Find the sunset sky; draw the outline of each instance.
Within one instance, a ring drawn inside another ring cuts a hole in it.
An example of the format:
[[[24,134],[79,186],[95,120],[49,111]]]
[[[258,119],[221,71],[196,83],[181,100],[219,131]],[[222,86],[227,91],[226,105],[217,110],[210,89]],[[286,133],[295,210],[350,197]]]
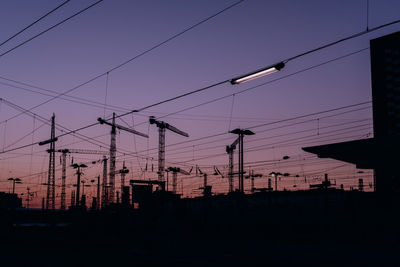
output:
[[[51,115],[55,113],[57,126],[56,136],[62,134],[61,127],[74,130],[97,122],[98,117],[110,118],[114,112],[119,115],[268,66],[281,62],[305,52],[352,35],[399,19],[400,2],[395,0],[325,0],[283,1],[253,0],[237,1],[227,0],[181,1],[105,0],[53,29],[8,53],[3,53],[97,1],[71,1],[0,47],[0,187],[0,191],[10,192],[11,183],[6,179],[19,176],[24,183],[17,186],[17,193],[25,193],[28,186],[36,194],[33,201],[38,208],[45,194],[49,156],[45,147],[30,144],[49,139]],[[130,171],[126,179],[156,179],[158,136],[157,128],[147,122],[152,115],[190,134],[188,138],[166,131],[166,167],[180,167],[187,170],[197,165],[208,174],[214,193],[225,193],[228,189],[227,177],[213,176],[215,165],[223,174],[227,173],[228,157],[224,148],[237,138],[228,132],[236,128],[248,128],[255,132],[254,136],[245,137],[245,170],[263,174],[256,182],[256,188],[266,187],[270,172],[277,171],[291,173],[279,181],[279,190],[308,189],[310,183],[319,183],[324,173],[347,190],[358,185],[358,178],[363,178],[368,191],[372,178],[370,170],[357,170],[353,165],[327,159],[320,159],[302,151],[301,147],[372,137],[372,109],[369,40],[400,30],[400,22],[290,61],[280,72],[239,85],[233,85],[227,82],[204,91],[122,117],[116,123],[150,135],[148,139],[122,131],[117,133],[117,169],[121,169],[123,160]],[[0,11],[0,44],[63,2],[51,0],[3,0]],[[55,148],[80,148],[109,151],[110,127],[98,124],[78,132],[60,137]],[[68,162],[88,164],[84,177],[87,182],[102,174],[102,164],[90,162],[102,159],[101,155],[70,154]],[[199,195],[203,180],[193,172],[188,176],[179,176],[178,192],[190,197]],[[59,207],[61,176],[60,154],[56,154],[56,207]],[[67,205],[76,179],[73,168],[67,167]],[[85,189],[89,199],[95,195],[93,186]],[[36,115],[21,112],[14,105],[30,110]],[[245,190],[250,190],[250,182],[246,179]],[[58,98],[51,98],[67,91],[72,91]],[[318,114],[296,119],[299,115]],[[47,119],[47,124],[39,120],[40,116]],[[326,111],[348,106],[331,112]],[[119,174],[116,178],[118,188]]]

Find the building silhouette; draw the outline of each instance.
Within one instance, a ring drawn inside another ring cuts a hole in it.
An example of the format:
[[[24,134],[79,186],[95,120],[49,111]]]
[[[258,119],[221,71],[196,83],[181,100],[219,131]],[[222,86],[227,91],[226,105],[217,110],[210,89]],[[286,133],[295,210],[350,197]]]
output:
[[[331,158],[350,163],[355,164],[357,168],[366,169],[374,169],[375,176],[374,183],[374,188],[377,194],[382,197],[391,196],[395,192],[400,191],[400,184],[399,175],[400,173],[398,155],[400,151],[400,39],[400,32],[396,32],[370,41],[371,74],[372,86],[373,120],[374,134],[373,138],[330,144],[303,148],[304,151],[316,154],[321,158]]]

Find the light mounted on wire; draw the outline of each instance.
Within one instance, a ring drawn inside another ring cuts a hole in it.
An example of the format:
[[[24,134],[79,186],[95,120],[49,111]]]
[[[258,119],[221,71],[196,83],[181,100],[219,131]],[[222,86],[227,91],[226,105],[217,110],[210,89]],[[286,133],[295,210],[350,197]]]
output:
[[[278,64],[261,69],[254,72],[248,73],[248,74],[237,77],[231,80],[231,84],[240,84],[249,81],[274,73],[281,70],[286,65],[282,62],[278,63]]]

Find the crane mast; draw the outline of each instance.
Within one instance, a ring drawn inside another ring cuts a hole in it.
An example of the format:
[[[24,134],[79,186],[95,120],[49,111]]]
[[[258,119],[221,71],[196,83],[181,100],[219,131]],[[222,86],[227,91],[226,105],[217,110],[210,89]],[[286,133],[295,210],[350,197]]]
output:
[[[161,183],[165,181],[164,175],[165,167],[165,130],[167,129],[180,135],[187,137],[190,137],[187,133],[182,131],[171,125],[162,121],[157,121],[154,116],[150,116],[149,120],[150,124],[154,124],[158,127],[159,135],[159,141],[158,162],[158,179]],[[176,176],[173,171],[173,182],[175,178],[175,182],[176,180]],[[176,193],[176,188],[172,190]]]
[[[66,171],[66,160],[67,152],[63,150],[61,158],[62,170],[62,176],[61,183],[62,181],[61,188],[61,209],[64,210],[66,209]]]
[[[61,203],[60,208],[64,210],[65,208],[66,210],[66,157],[68,153],[87,154],[93,154],[104,155],[108,153],[107,151],[101,151],[85,149],[59,149],[55,151],[61,153],[62,153],[61,160],[62,169],[62,173],[61,182],[62,182],[61,187]],[[97,201],[99,202],[99,198]]]
[[[55,209],[55,140],[56,142],[55,133],[55,117],[54,112],[52,117],[51,132],[51,138],[49,144],[50,142],[50,148],[48,151],[50,155],[49,165],[47,189],[46,205],[46,209]]]
[[[230,146],[226,146],[226,152],[228,153],[229,159],[229,165],[228,176],[229,188],[229,192],[233,192],[234,190],[234,184],[233,180],[234,170],[234,151],[236,148],[236,146],[239,142],[239,138],[237,138]]]
[[[115,113],[113,113],[112,125],[111,130],[110,153],[109,182],[109,186],[110,186],[108,194],[108,201],[111,203],[115,202],[114,201],[115,187],[115,177],[116,161],[115,163],[116,155],[116,136],[115,117]]]
[[[103,156],[103,173],[102,188],[101,205],[102,208],[108,205],[107,182],[108,182],[107,179],[108,174],[107,173],[107,164],[108,158],[107,160],[106,156]]]
[[[161,182],[165,181],[164,175],[165,163],[165,129],[164,127],[160,127],[158,128],[159,134],[159,142],[158,161],[158,175],[159,179],[157,179]]]
[[[109,203],[113,203],[114,201],[115,189],[115,181],[116,165],[115,161],[116,155],[116,130],[117,128],[140,136],[148,138],[148,135],[139,132],[129,128],[119,125],[115,123],[115,113],[113,113],[112,123],[109,122],[101,118],[97,119],[100,124],[106,124],[110,126],[111,126],[111,130],[110,153],[110,157],[109,188],[107,191],[108,196],[107,201]]]

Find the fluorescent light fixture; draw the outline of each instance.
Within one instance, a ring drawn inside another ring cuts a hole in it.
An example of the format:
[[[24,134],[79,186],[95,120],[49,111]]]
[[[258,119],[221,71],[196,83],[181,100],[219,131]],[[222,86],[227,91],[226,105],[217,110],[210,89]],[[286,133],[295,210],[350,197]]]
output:
[[[230,81],[232,85],[233,84],[238,84],[253,80],[258,78],[264,76],[274,73],[282,69],[282,68],[286,65],[282,62],[275,65],[264,68],[248,74],[235,78]]]

